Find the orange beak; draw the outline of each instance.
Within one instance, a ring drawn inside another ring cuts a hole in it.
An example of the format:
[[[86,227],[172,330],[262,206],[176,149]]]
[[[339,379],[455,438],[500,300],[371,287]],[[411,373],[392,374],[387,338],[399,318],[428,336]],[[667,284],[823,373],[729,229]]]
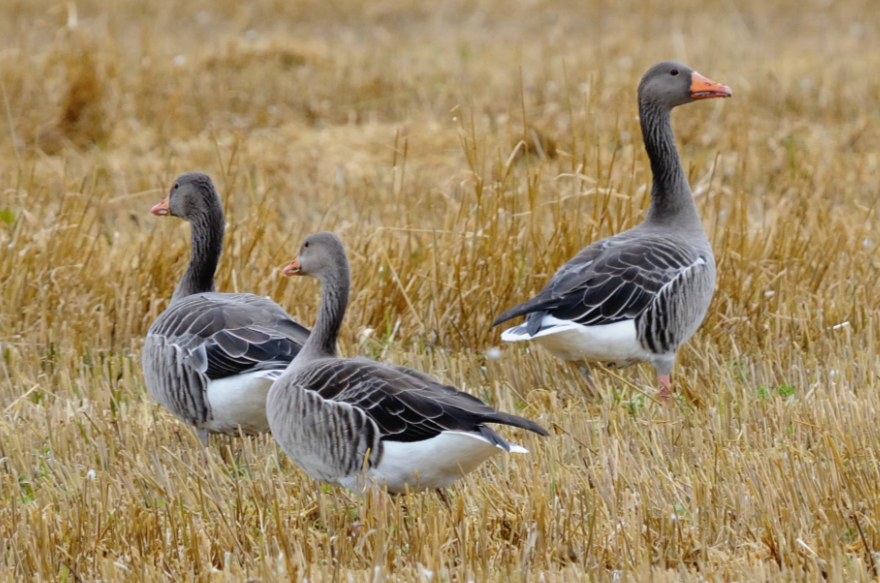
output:
[[[720,98],[731,97],[732,93],[730,88],[724,85],[712,81],[696,72],[693,72],[691,77],[692,81],[690,89],[690,97],[696,100],[715,98]]]
[[[157,216],[164,216],[170,214],[170,209],[169,205],[168,198],[165,198],[159,203],[152,207],[151,213]]]
[[[286,276],[303,275],[301,265],[298,258],[293,260],[284,268],[283,273]]]

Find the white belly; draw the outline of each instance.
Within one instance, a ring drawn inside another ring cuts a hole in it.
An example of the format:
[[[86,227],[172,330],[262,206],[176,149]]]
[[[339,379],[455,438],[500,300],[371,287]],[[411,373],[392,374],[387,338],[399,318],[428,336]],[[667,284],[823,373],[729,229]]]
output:
[[[586,326],[570,321],[557,319],[551,316],[544,316],[539,332],[533,336],[527,333],[524,324],[502,332],[502,340],[512,342],[516,341],[533,340],[557,358],[568,360],[583,360],[591,362],[623,365],[648,360],[650,355],[638,342],[634,320],[627,320],[605,325]]]
[[[212,420],[205,424],[203,428],[216,433],[237,433],[239,426],[245,434],[268,432],[269,428],[266,412],[266,398],[273,381],[273,370],[248,373],[211,381],[207,389],[207,397],[212,411]]]
[[[415,491],[446,487],[478,467],[489,458],[504,450],[480,437],[472,434],[448,431],[435,437],[417,442],[402,442],[384,441],[384,454],[378,466],[366,471],[366,485],[362,475],[346,476],[337,482],[356,493],[375,483],[380,489],[384,483],[390,493],[403,493],[407,487]],[[524,448],[511,444],[511,452],[528,453]]]

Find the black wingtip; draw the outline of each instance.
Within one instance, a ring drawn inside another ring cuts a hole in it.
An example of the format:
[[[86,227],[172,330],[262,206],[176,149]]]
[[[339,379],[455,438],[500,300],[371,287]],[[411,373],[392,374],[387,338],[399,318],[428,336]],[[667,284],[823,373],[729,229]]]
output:
[[[510,317],[505,317],[507,313],[507,312],[502,313],[502,314],[495,318],[491,325],[491,327],[495,327],[502,323],[503,323],[510,319]]]
[[[546,302],[540,298],[533,298],[507,310],[498,316],[493,322],[493,327],[519,316],[529,316],[534,313],[546,313]]]
[[[526,312],[521,311],[522,303],[509,309],[504,312],[494,319],[492,326],[493,327],[497,326],[514,318]]]
[[[549,436],[549,432],[540,425],[535,422],[525,418],[515,415],[499,412],[498,414],[499,418],[494,421],[527,430],[543,436]]]
[[[529,335],[533,337],[538,334],[542,326],[544,316],[547,312],[531,312],[526,318],[526,330]]]
[[[549,437],[549,431],[542,426],[534,422],[527,420],[525,421],[529,421],[529,426],[524,428],[545,437]]]

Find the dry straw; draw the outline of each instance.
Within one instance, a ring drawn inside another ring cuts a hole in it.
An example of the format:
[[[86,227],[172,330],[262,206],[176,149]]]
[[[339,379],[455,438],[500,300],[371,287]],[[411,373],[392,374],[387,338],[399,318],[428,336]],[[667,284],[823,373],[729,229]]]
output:
[[[870,581],[880,567],[880,393],[878,389],[877,237],[880,14],[869,0],[818,1],[524,2],[296,2],[11,2],[0,3],[0,77],[3,111],[0,172],[0,579],[11,581],[334,581],[746,581]],[[137,357],[148,325],[164,307],[188,257],[188,226],[148,214],[178,172],[198,169],[212,173],[225,201],[229,225],[218,285],[272,296],[307,325],[314,319],[318,287],[279,276],[306,233],[332,228],[346,240],[354,270],[353,299],[342,337],[342,350],[423,368],[501,408],[537,419],[554,432],[546,441],[512,433],[533,455],[499,457],[449,491],[449,505],[431,493],[379,501],[319,487],[290,464],[270,439],[219,439],[205,451],[190,432],[146,396]],[[678,142],[718,259],[718,290],[707,322],[681,353],[674,379],[680,399],[669,409],[653,403],[649,367],[597,374],[604,396],[587,402],[579,376],[541,352],[505,345],[497,361],[484,356],[499,343],[492,316],[535,292],[559,265],[587,243],[638,223],[645,212],[649,169],[638,131],[633,88],[648,65],[670,56],[733,88],[733,100],[684,107],[672,118]]]

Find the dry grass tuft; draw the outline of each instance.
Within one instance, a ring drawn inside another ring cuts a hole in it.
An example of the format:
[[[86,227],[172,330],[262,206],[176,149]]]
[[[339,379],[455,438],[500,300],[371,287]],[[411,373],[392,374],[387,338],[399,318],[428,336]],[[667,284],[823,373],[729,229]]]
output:
[[[702,2],[446,2],[428,9],[410,1],[149,3],[85,1],[64,5],[14,0],[0,5],[0,78],[4,109],[0,163],[0,558],[4,580],[149,581],[332,580],[871,581],[880,567],[880,474],[877,213],[880,162],[878,9],[869,0]],[[269,294],[307,325],[313,322],[318,290],[313,282],[290,282],[278,274],[308,232],[335,229],[350,248],[355,289],[342,337],[342,351],[423,368],[501,408],[537,419],[554,433],[548,440],[512,432],[533,454],[498,458],[451,489],[449,506],[433,493],[376,501],[312,483],[280,453],[270,438],[218,439],[210,450],[146,396],[138,360],[145,330],[165,305],[188,259],[188,226],[148,215],[176,174],[190,169],[210,172],[225,199],[229,226],[218,282],[221,289]],[[490,323],[494,315],[538,290],[557,267],[587,243],[636,224],[644,217],[649,170],[636,119],[634,87],[650,63],[676,57],[733,88],[733,100],[691,105],[673,115],[678,143],[719,262],[719,283],[710,317],[681,354],[674,374],[680,399],[668,410],[653,403],[649,367],[598,373],[602,400],[587,401],[581,381],[565,364],[522,346],[500,346]]]
[[[99,73],[93,47],[80,46],[74,53],[66,55],[66,67],[68,75],[68,86],[60,118],[56,130],[74,146],[99,145],[106,139],[109,122],[105,117],[104,96],[105,88]],[[39,144],[47,154],[57,154],[63,145],[44,135]]]

